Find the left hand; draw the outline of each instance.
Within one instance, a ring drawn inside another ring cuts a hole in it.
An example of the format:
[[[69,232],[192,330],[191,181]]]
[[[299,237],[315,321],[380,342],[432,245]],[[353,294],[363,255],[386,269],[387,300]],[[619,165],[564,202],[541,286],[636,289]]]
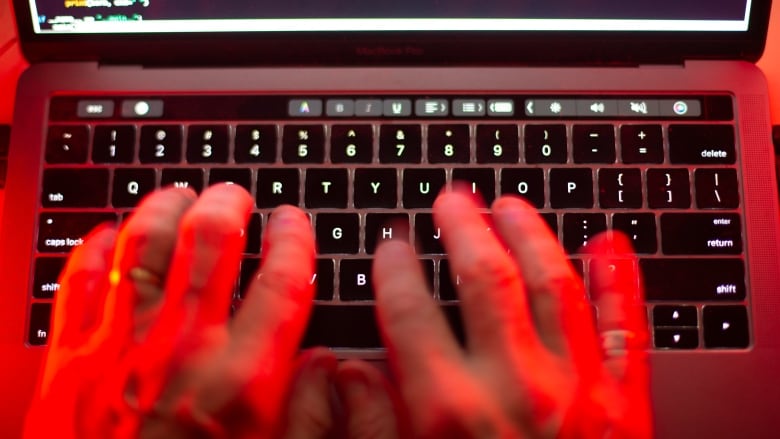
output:
[[[237,185],[220,185],[208,188],[199,198],[190,190],[166,189],[148,196],[118,233],[111,226],[98,229],[70,258],[55,305],[53,334],[37,395],[26,424],[26,437],[56,437],[70,439],[152,437],[277,437],[288,429],[291,437],[315,437],[321,432],[286,427],[285,402],[296,368],[295,359],[314,295],[310,283],[314,266],[314,241],[310,222],[304,213],[290,206],[279,207],[270,218],[264,239],[262,268],[249,287],[243,305],[229,322],[232,293],[246,239],[244,232],[253,202],[250,195]],[[336,362],[331,353],[319,351],[302,360],[302,378],[327,389],[327,382],[336,372]],[[330,412],[323,412],[322,399],[307,397],[307,392],[293,392],[290,409],[313,413],[311,427],[326,430]],[[313,409],[294,407],[319,402]]]

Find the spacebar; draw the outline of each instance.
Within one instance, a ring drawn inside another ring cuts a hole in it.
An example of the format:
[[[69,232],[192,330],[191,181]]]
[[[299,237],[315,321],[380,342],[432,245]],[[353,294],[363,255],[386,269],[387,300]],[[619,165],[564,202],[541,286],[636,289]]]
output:
[[[374,306],[370,305],[315,305],[311,314],[301,347],[325,346],[333,348],[348,348],[359,349],[382,348],[383,346],[377,325]],[[462,344],[464,340],[463,328],[458,307],[454,306],[442,306],[445,318],[456,339]]]

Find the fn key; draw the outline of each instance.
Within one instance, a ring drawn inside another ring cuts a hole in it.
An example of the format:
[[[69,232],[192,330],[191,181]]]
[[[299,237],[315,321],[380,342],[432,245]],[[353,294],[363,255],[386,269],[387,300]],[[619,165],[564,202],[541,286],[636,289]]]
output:
[[[28,337],[29,344],[36,346],[46,345],[48,342],[50,331],[50,321],[52,308],[52,304],[48,303],[34,303],[31,307]]]

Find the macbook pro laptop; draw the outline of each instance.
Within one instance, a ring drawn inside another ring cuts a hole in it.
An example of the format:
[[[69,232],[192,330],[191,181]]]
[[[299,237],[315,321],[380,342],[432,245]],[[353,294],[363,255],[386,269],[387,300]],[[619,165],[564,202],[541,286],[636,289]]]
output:
[[[331,345],[343,357],[384,358],[372,308],[370,262],[377,240],[392,233],[391,221],[407,221],[435,298],[440,301],[456,333],[461,334],[456,289],[430,213],[437,191],[460,179],[489,202],[502,194],[519,194],[535,204],[568,253],[573,265],[589,285],[589,259],[577,250],[600,230],[621,229],[633,241],[643,279],[651,337],[652,393],[657,437],[773,437],[780,408],[780,255],[778,209],[765,79],[753,63],[763,51],[770,0],[592,0],[506,1],[305,1],[13,0],[21,47],[31,65],[19,81],[12,131],[0,253],[0,412],[0,437],[17,437],[51,330],[50,317],[66,255],[96,223],[124,220],[146,193],[168,184],[201,189],[222,180],[244,185],[256,200],[233,306],[240,306],[245,283],[262,259],[259,238],[275,205],[295,203],[311,213],[318,244],[316,302],[303,345]]]

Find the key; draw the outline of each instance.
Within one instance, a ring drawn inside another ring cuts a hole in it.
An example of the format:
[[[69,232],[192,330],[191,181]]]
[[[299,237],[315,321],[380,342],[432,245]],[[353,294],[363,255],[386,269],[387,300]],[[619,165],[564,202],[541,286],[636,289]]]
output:
[[[469,126],[464,124],[451,124],[447,125],[430,125],[428,128],[428,159],[430,163],[469,163],[470,159],[470,149]]]
[[[117,222],[117,215],[113,213],[44,213],[40,215],[39,222],[38,250],[43,253],[64,253],[83,243],[83,238],[97,225],[107,222]]]
[[[63,257],[38,257],[35,261],[33,288],[33,297],[41,299],[52,299],[60,288],[59,278],[63,270],[67,259]]]
[[[697,169],[695,172],[695,184],[696,200],[698,208],[733,209],[739,206],[739,196],[737,176],[735,169]]]
[[[434,201],[445,184],[446,178],[444,169],[415,169],[405,169],[403,172],[403,204],[405,208],[431,208]]]
[[[386,169],[364,168],[355,170],[354,187],[354,203],[356,208],[394,208],[397,204],[397,178],[395,169]]]
[[[288,125],[283,128],[282,151],[282,160],[286,163],[323,163],[325,156],[324,146],[325,142],[325,133],[323,125]]]
[[[343,301],[365,301],[374,299],[372,276],[372,259],[344,259],[340,261],[339,280],[339,287],[340,299]]]
[[[501,170],[501,195],[508,195],[508,194],[521,196],[537,208],[543,208],[545,204],[545,192],[544,171],[541,169],[525,168],[510,168]]]
[[[594,203],[593,192],[593,177],[590,169],[550,169],[550,195],[551,207],[556,208],[592,208]]]
[[[317,259],[316,264],[316,272],[313,280],[315,287],[315,300],[332,301],[334,294],[334,261],[331,259]]]
[[[165,187],[172,186],[182,188],[189,188],[193,190],[197,193],[201,192],[203,188],[203,169],[181,168],[167,168],[162,170],[161,183],[161,187]]]
[[[690,207],[691,201],[689,177],[687,169],[649,169],[647,173],[648,204],[650,208],[686,208]]]
[[[734,164],[736,159],[734,127],[730,125],[693,125],[673,124],[668,127],[670,162],[676,164]]]
[[[309,208],[346,208],[348,199],[348,173],[346,169],[308,169],[306,172],[305,195],[305,205]]]
[[[369,305],[338,306],[334,305],[314,305],[310,318],[302,340],[302,348],[317,346],[326,346],[334,348],[381,348],[382,344],[380,335],[377,326],[374,307]]]
[[[614,163],[616,158],[614,126],[610,125],[574,125],[572,134],[573,152],[573,158],[575,163]]]
[[[262,229],[262,215],[256,212],[251,214],[247,229],[246,230],[246,243],[244,253],[253,254],[259,253],[261,249]]]
[[[379,157],[381,163],[420,163],[422,160],[422,142],[421,127],[418,125],[382,125],[380,128],[380,134]]]
[[[640,269],[643,274],[645,286],[645,296],[648,301],[739,301],[744,300],[746,294],[744,262],[740,259],[708,259],[686,258],[684,259],[640,259]]]
[[[613,223],[613,229],[623,232],[631,241],[634,249],[637,253],[654,254],[657,250],[656,223],[655,215],[651,213],[620,213],[614,215],[612,219]]]
[[[580,248],[585,246],[593,237],[607,229],[606,218],[605,214],[576,214],[568,213],[563,215],[563,246],[569,254],[577,253]]]
[[[382,241],[395,238],[400,239],[403,235],[408,233],[409,227],[409,214],[384,214],[370,213],[366,215],[365,238],[365,249],[367,253],[374,254],[377,245]]]
[[[146,125],[141,128],[141,133],[139,149],[139,160],[143,163],[180,163],[182,154],[182,128],[177,125]]]
[[[371,163],[373,156],[373,135],[371,125],[334,125],[331,129],[331,161],[334,163]]]
[[[638,169],[630,169],[601,169],[598,171],[599,189],[599,203],[602,208],[638,208],[642,207],[642,190],[641,171]]]
[[[45,169],[43,179],[42,206],[47,207],[106,207],[108,200],[108,189],[109,173],[108,169]]]
[[[459,168],[453,170],[453,183],[458,182],[466,185],[466,189],[473,194],[482,198],[487,206],[490,206],[495,199],[495,194],[496,188],[494,170],[485,168]]]
[[[74,163],[85,163],[87,158],[87,153],[89,138],[89,131],[87,126],[50,126],[48,130],[45,157],[47,163],[51,164]]]
[[[519,163],[519,144],[518,127],[515,125],[478,125],[476,137],[476,155],[478,163]]]
[[[656,348],[677,349],[696,349],[699,345],[698,328],[654,328],[654,344]]]
[[[444,254],[444,250],[441,243],[441,229],[434,226],[432,214],[425,213],[415,214],[415,239],[417,247],[423,254]]]
[[[210,186],[222,183],[230,183],[242,186],[246,191],[251,193],[252,179],[251,170],[243,168],[216,168],[210,168],[208,185]]]
[[[741,223],[739,215],[735,214],[668,213],[660,216],[662,250],[664,254],[673,255],[697,255],[740,254],[742,250],[741,231]]]
[[[704,343],[706,348],[747,348],[750,342],[748,318],[746,307],[741,305],[736,305],[732,306],[706,306],[703,308],[702,315],[704,334]]]
[[[566,129],[565,125],[526,125],[524,134],[526,162],[530,164],[549,163],[566,163],[568,154],[567,151],[567,142]]]
[[[234,154],[236,163],[274,163],[276,159],[277,129],[275,125],[238,125],[236,129],[235,148]]]
[[[257,180],[256,202],[258,207],[265,208],[273,208],[283,204],[299,205],[299,174],[297,169],[258,169]]]
[[[152,192],[155,188],[156,173],[154,169],[144,168],[128,168],[115,170],[112,195],[112,203],[114,207],[135,207],[148,194]]]
[[[697,327],[698,323],[697,311],[695,306],[661,305],[653,307],[653,325],[657,327],[662,326],[671,326],[678,327],[682,326]]]
[[[52,303],[33,303],[31,306],[30,318],[28,334],[28,341],[30,345],[37,346],[45,345],[48,343],[50,334],[50,323],[52,311]]]
[[[112,125],[108,126],[96,126],[93,143],[92,160],[96,163],[132,163],[135,153],[134,149],[136,132],[134,126],[130,125]]]
[[[360,232],[359,219],[358,215],[349,213],[322,213],[317,215],[315,228],[317,247],[320,253],[325,254],[331,253],[352,254],[357,254],[359,247],[359,236]]]
[[[624,125],[620,128],[621,150],[623,162],[628,164],[651,163],[663,163],[664,157],[662,129],[660,125]]]

